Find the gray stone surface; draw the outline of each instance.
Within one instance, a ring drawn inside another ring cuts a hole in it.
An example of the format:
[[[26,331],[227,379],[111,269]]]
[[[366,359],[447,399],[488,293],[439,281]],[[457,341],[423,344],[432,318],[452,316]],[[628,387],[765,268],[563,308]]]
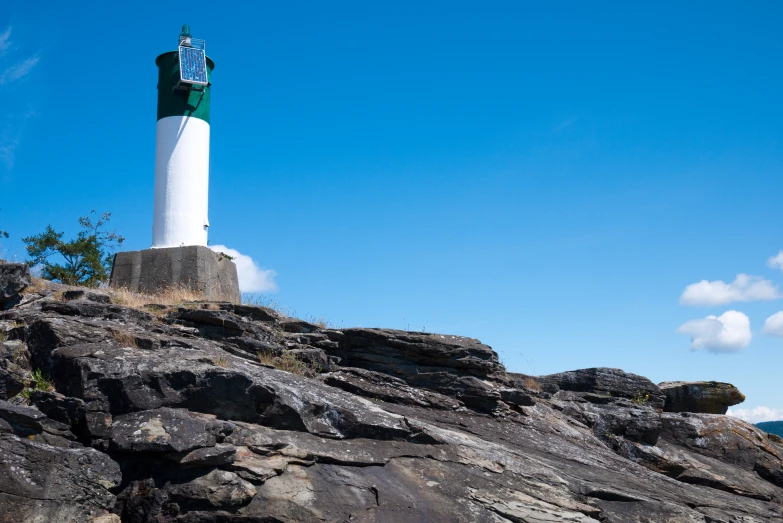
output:
[[[151,249],[116,253],[114,261],[110,286],[116,288],[124,287],[133,292],[154,293],[168,288],[182,286],[201,292],[206,300],[239,303],[240,297],[236,267],[228,257],[203,246],[186,246],[182,247]]]
[[[226,303],[160,304],[152,314],[116,304],[97,303],[84,297],[62,302],[63,295],[32,289],[30,301],[0,313],[0,325],[13,339],[0,344],[0,366],[12,357],[15,377],[37,368],[48,375],[55,391],[35,391],[0,403],[0,523],[291,523],[295,522],[568,523],[759,523],[783,521],[783,441],[739,419],[723,415],[663,412],[666,395],[646,378],[610,368],[583,369],[534,378],[505,372],[492,348],[468,338],[377,329],[331,329],[284,316],[270,309]],[[321,361],[309,378],[284,371],[298,368],[258,356],[258,352]],[[119,328],[133,337],[132,343],[114,337]]]
[[[22,263],[0,263],[0,310],[9,308],[19,302],[21,298],[19,293],[33,283],[28,266]]]
[[[613,400],[623,398],[658,409],[663,408],[665,401],[665,396],[657,386],[645,377],[625,372],[619,369],[605,368],[589,368],[536,377],[537,381],[544,391],[554,394],[560,391],[568,391],[587,395],[586,399],[594,403],[611,403]]]
[[[29,354],[25,345],[20,340],[8,340],[10,341],[0,342],[0,401],[13,397],[24,389],[24,385],[27,373],[30,369],[26,368],[26,363],[29,359]],[[0,336],[7,337],[9,331],[5,330],[0,323]]]
[[[115,497],[110,490],[119,486],[121,481],[121,471],[117,463],[104,453],[91,448],[79,447],[69,448],[53,445],[35,435],[19,436],[9,431],[0,430],[0,522],[45,522],[49,523],[90,522],[97,517],[106,516],[115,503]]]

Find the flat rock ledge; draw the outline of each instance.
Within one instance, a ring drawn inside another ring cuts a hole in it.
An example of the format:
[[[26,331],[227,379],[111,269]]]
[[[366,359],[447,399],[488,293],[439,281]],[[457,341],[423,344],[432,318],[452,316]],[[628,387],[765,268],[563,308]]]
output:
[[[698,381],[694,382],[672,381],[658,384],[665,397],[664,411],[669,412],[685,412],[719,414],[726,414],[728,407],[741,403],[745,400],[745,396],[732,384],[712,381]]]
[[[507,373],[490,347],[469,337],[379,329],[330,329],[262,307],[224,303],[195,303],[126,307],[111,291],[68,289],[17,290],[18,301],[0,317],[0,522],[97,523],[463,522],[748,523],[783,521],[783,441],[735,418],[709,412],[668,412],[669,393],[644,377],[609,368],[580,369],[541,377]]]

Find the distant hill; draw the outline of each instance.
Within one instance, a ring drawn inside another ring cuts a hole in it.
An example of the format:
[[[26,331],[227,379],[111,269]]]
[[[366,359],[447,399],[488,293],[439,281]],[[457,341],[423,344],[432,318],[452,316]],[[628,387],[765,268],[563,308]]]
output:
[[[783,438],[783,420],[778,421],[774,421],[762,422],[755,424],[758,428],[768,433],[775,434]]]

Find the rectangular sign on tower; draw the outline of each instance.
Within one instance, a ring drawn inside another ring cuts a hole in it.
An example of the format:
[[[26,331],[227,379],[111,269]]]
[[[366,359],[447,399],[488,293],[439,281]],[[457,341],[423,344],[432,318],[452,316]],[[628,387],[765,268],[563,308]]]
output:
[[[193,47],[179,46],[180,78],[181,82],[196,85],[207,85],[208,81],[207,76],[207,70],[205,50]]]

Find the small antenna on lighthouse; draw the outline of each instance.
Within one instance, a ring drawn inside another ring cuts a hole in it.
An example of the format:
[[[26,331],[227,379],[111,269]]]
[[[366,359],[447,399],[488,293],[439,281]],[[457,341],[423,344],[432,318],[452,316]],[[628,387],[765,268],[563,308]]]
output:
[[[190,32],[190,28],[188,24],[183,24],[180,36],[180,46],[184,46],[191,47],[191,42],[192,36]]]

